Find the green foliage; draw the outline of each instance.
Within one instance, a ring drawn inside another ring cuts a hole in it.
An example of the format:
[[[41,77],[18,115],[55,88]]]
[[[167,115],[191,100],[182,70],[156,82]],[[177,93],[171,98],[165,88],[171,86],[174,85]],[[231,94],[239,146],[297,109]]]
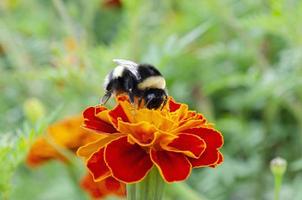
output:
[[[155,0],[148,1],[124,0],[122,8],[112,8],[104,6],[101,0],[84,1],[58,0],[47,1],[29,0],[4,0],[0,5],[0,117],[1,151],[0,156],[1,190],[7,190],[9,180],[15,172],[13,181],[22,179],[22,184],[17,181],[15,185],[9,187],[14,199],[22,199],[16,194],[24,184],[33,182],[40,177],[26,176],[22,166],[17,169],[18,164],[24,159],[31,130],[23,130],[17,135],[11,133],[27,120],[23,111],[24,102],[33,97],[39,99],[45,107],[46,117],[60,105],[64,105],[57,118],[80,112],[88,105],[95,105],[103,93],[102,82],[105,75],[114,67],[112,58],[123,58],[152,63],[160,69],[166,78],[170,95],[203,113],[223,132],[225,139],[223,151],[225,158],[224,164],[216,169],[205,169],[195,170],[188,182],[194,189],[210,199],[273,199],[273,178],[269,170],[269,161],[279,155],[288,161],[289,166],[284,178],[280,199],[302,199],[301,149],[302,143],[302,31],[301,27],[302,15],[302,2],[298,0],[250,0],[238,1],[234,0],[180,1],[169,0],[165,1]],[[47,191],[48,184],[43,182],[40,199],[46,193],[56,193],[56,189]],[[57,199],[64,199],[70,190],[66,190],[50,197]],[[51,172],[57,167],[51,165],[42,169],[40,174]],[[26,189],[37,193],[34,187]]]
[[[28,148],[30,140],[34,137],[35,131],[26,124],[25,123],[21,129],[16,131],[16,133],[4,133],[0,135],[0,158],[1,162],[0,169],[0,192],[1,190],[0,197],[3,199],[8,199],[12,189],[12,185],[11,180],[18,166],[23,160]]]

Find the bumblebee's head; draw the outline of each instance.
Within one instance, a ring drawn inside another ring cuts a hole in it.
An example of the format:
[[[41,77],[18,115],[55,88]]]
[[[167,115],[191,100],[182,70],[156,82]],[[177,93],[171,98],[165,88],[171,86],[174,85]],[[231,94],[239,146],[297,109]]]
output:
[[[166,103],[167,99],[167,95],[165,91],[166,90],[161,89],[151,88],[146,90],[145,90],[143,94],[143,98],[145,103],[145,106],[149,109],[157,109],[164,105]]]

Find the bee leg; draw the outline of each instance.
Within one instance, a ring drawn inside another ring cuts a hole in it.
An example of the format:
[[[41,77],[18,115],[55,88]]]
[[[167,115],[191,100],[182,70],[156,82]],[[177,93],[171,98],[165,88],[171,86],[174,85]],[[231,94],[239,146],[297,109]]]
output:
[[[124,87],[125,89],[128,93],[129,99],[132,105],[133,103],[134,105],[134,94],[133,90],[134,86],[133,79],[132,77],[126,77],[124,80]]]
[[[138,108],[142,107],[141,106],[142,100],[143,100],[143,96],[140,96],[138,102]]]
[[[164,108],[167,103],[168,99],[168,97],[165,93],[165,97],[161,107],[161,110]]]
[[[129,92],[129,99],[132,105],[133,103],[134,105],[134,92],[133,94],[132,89],[130,89]]]
[[[148,108],[149,103],[153,100],[151,99],[150,99],[145,103],[144,108]]]
[[[112,94],[112,92],[110,91],[106,91],[105,95],[104,95],[100,101],[100,104],[104,105],[104,104],[108,103],[107,102],[110,98]]]

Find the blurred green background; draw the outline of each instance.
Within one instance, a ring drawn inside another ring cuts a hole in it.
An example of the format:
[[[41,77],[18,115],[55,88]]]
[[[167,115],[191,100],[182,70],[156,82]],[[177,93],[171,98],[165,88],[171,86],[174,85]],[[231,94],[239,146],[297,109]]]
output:
[[[62,164],[53,162],[35,170],[28,169],[24,164],[24,158],[29,147],[27,143],[43,132],[48,123],[82,111],[87,105],[96,105],[103,93],[102,83],[105,76],[114,67],[113,58],[124,58],[138,62],[151,63],[158,67],[167,80],[169,94],[179,101],[189,104],[191,108],[203,113],[224,134],[225,144],[222,150],[226,161],[216,169],[195,169],[187,183],[208,199],[221,200],[248,200],[273,199],[274,182],[269,167],[270,159],[280,155],[288,161],[288,166],[281,192],[281,200],[302,200],[302,194],[302,86],[302,0],[206,0],[200,1],[178,0],[151,0],[147,1],[131,0],[41,0],[0,0],[0,194],[14,200],[62,200],[75,199],[77,194]],[[34,119],[25,112],[30,106],[26,102],[31,98],[35,98],[44,106],[46,115],[33,124]]]

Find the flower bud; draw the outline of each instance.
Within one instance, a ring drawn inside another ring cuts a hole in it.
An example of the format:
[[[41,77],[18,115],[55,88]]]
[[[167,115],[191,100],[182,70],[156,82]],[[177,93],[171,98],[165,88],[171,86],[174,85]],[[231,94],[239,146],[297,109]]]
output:
[[[270,163],[270,167],[272,172],[275,176],[281,176],[285,173],[287,166],[287,161],[284,159],[280,157],[278,157],[274,158]]]
[[[23,105],[23,110],[25,115],[27,119],[33,123],[37,122],[39,119],[45,116],[45,109],[42,103],[39,99],[35,98],[30,98],[26,100]]]

